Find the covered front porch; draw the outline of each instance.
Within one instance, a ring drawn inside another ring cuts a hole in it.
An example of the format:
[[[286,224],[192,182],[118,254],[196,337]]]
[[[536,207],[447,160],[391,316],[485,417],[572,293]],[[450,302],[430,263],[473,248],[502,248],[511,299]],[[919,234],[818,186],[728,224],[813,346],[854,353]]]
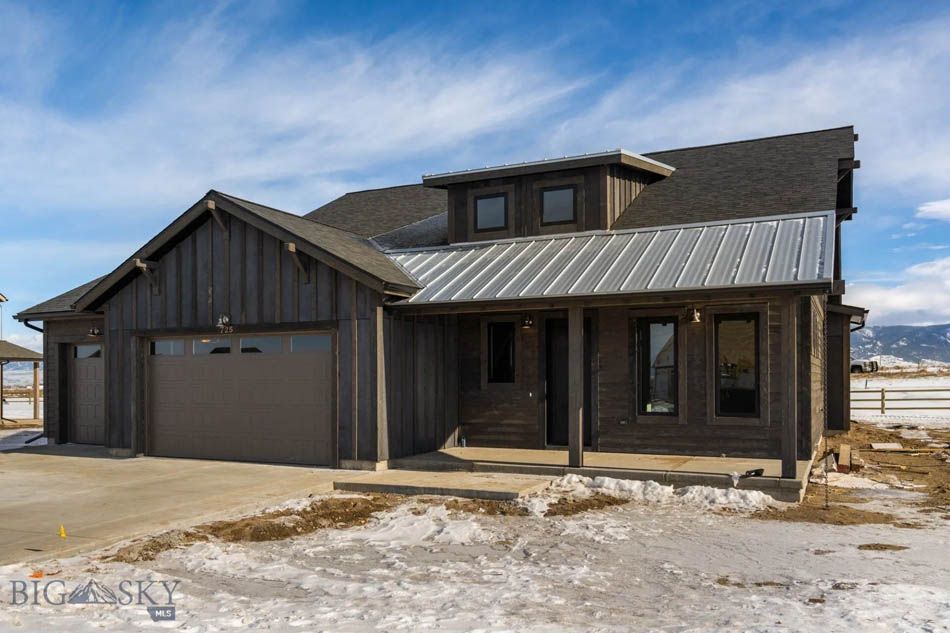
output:
[[[702,485],[762,491],[781,501],[798,502],[803,497],[811,464],[811,460],[797,460],[794,477],[783,477],[781,459],[742,457],[722,457],[604,452],[585,452],[583,466],[571,467],[569,450],[471,447],[453,447],[389,461],[389,469],[436,472],[455,471],[482,473],[509,473],[551,476],[575,474],[591,477],[601,476],[634,480],[651,480],[674,486]],[[761,474],[735,479],[735,475],[744,475],[761,470]]]

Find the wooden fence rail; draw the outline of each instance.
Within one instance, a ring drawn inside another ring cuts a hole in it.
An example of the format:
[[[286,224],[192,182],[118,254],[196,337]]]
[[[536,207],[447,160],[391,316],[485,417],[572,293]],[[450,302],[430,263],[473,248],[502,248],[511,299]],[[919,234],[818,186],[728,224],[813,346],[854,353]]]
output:
[[[950,387],[935,387],[933,388],[887,388],[865,389],[852,389],[852,410],[870,410],[879,411],[881,415],[885,415],[888,411],[939,411],[950,410]],[[904,406],[904,403],[912,403],[914,402],[923,402],[932,404]],[[941,394],[933,396],[919,395],[928,393]],[[854,406],[858,403],[865,403],[865,406]],[[948,403],[945,407],[944,403]]]

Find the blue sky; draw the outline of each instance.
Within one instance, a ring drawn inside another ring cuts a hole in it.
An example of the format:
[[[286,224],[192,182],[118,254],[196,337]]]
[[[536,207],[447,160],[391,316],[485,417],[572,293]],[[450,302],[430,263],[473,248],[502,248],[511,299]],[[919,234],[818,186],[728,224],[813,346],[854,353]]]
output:
[[[4,307],[4,336],[35,347],[39,338],[10,319],[11,314],[110,270],[212,187],[292,211],[305,212],[349,190],[414,182],[424,173],[621,147],[640,152],[854,124],[858,133],[857,218],[845,228],[845,270],[850,302],[872,307],[873,323],[950,322],[950,37],[950,7],[944,3],[603,2],[371,3],[256,2],[252,3],[10,3],[0,0],[0,286],[11,302]]]

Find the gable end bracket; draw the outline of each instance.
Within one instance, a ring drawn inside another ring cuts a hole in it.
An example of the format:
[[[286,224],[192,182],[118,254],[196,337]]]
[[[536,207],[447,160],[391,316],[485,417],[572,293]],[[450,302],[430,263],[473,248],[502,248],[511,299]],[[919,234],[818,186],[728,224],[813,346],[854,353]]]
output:
[[[289,253],[306,285],[311,282],[309,269],[303,265],[297,252],[296,245],[294,242],[286,242],[284,245],[285,250]]]
[[[147,278],[154,294],[157,295],[161,293],[161,287],[159,281],[159,276],[157,262],[135,258],[134,263],[135,267]]]

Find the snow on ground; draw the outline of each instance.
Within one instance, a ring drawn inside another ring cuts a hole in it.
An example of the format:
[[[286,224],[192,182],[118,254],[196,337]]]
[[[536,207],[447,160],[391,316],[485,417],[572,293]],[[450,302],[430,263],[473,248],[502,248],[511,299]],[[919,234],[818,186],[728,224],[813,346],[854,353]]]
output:
[[[15,399],[8,397],[4,404],[3,411],[3,417],[7,419],[19,420],[20,419],[33,419],[33,406],[32,402],[26,399],[18,398]],[[43,402],[41,398],[40,403],[40,416],[42,419],[43,411]]]
[[[177,622],[153,623],[142,605],[5,605],[0,612],[0,630],[151,630],[216,631],[233,629],[367,631],[630,631],[812,631],[832,629],[874,631],[950,631],[950,523],[933,518],[924,529],[901,529],[885,525],[834,526],[754,520],[743,514],[714,512],[669,498],[658,484],[627,492],[641,501],[568,517],[494,516],[449,512],[444,506],[416,500],[383,513],[363,528],[321,531],[286,541],[230,544],[213,541],[163,553],[153,562],[132,565],[100,562],[92,555],[41,565],[48,578],[62,579],[71,586],[93,579],[109,587],[129,579],[180,581],[175,596]],[[15,565],[0,568],[0,582],[28,578],[37,566]],[[862,551],[856,546],[865,543],[886,543],[908,547],[903,551]],[[606,490],[614,484],[562,480],[558,485]]]
[[[908,378],[895,374],[875,374],[852,375],[851,384],[852,419],[870,423],[887,428],[899,425],[912,428],[901,429],[901,436],[916,439],[928,439],[927,429],[950,429],[950,409],[940,409],[934,407],[950,407],[950,375]],[[881,415],[878,406],[880,401],[878,393],[857,393],[856,390],[878,390],[882,388],[886,389],[886,413]],[[899,400],[906,397],[920,398],[920,400],[898,404]],[[923,388],[940,390],[927,392],[899,391],[903,389],[915,390]],[[902,409],[894,410],[891,406],[914,407],[913,410]],[[949,400],[930,400],[926,398],[945,398]]]
[[[664,485],[654,481],[635,481],[604,477],[590,478],[572,474],[556,479],[546,488],[521,500],[525,508],[534,516],[543,516],[551,503],[562,497],[584,498],[598,492],[642,503],[683,505],[699,509],[753,511],[779,505],[772,497],[760,491],[716,488],[707,486],[689,486],[676,489],[670,485]]]

